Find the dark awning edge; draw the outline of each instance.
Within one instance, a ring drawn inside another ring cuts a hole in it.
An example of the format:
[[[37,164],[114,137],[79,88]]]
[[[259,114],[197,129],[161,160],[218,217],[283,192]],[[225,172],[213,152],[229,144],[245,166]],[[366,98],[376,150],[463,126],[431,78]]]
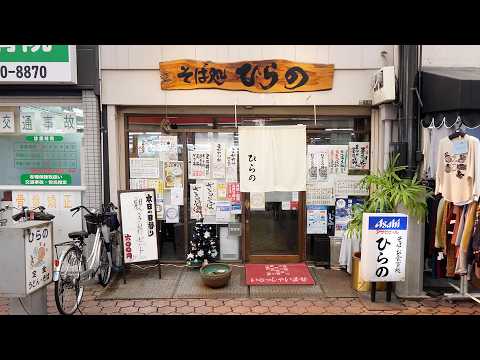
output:
[[[421,123],[423,127],[427,128],[432,127],[436,128],[440,128],[443,126],[450,128],[454,126],[463,126],[467,128],[472,129],[480,127],[480,111],[468,110],[462,111],[454,111],[431,113],[427,114],[421,119]]]

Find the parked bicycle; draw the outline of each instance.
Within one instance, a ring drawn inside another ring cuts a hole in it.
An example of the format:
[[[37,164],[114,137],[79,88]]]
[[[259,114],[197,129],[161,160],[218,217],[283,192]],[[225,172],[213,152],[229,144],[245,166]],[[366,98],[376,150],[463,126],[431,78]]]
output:
[[[78,231],[67,234],[71,240],[61,243],[55,245],[55,254],[53,280],[55,284],[55,300],[58,311],[62,314],[67,315],[72,315],[77,311],[82,300],[84,289],[84,282],[93,278],[97,275],[99,283],[105,287],[109,282],[111,277],[112,263],[112,256],[110,239],[106,234],[110,231],[116,230],[119,226],[117,215],[115,211],[117,208],[111,203],[106,207],[102,205],[101,213],[94,209],[90,210],[83,206],[79,206],[71,209],[73,216],[83,209],[88,213],[84,216],[86,221],[87,231]],[[87,260],[84,253],[85,241],[91,233],[95,235],[92,251]],[[58,247],[66,246],[59,256]]]

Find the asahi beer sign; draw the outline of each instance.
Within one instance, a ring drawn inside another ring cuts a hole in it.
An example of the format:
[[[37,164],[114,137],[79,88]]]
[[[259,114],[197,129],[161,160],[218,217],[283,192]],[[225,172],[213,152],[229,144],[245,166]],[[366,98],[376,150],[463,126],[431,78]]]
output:
[[[154,260],[158,260],[158,247],[157,242],[155,190],[141,190],[139,191],[128,191],[119,193],[119,200],[121,212],[122,235],[123,239],[124,255],[124,263],[134,263]]]
[[[408,225],[408,216],[400,213],[363,213],[363,225],[361,249],[361,276],[364,281],[377,282],[393,282],[405,280],[405,267]]]
[[[0,83],[64,83],[73,84],[77,83],[76,46],[72,45],[0,45]]]

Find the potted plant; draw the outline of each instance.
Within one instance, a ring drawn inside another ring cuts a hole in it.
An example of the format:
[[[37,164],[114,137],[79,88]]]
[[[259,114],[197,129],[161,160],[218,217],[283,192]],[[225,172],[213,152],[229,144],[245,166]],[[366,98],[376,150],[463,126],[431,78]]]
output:
[[[405,170],[408,166],[397,166],[397,162],[399,154],[390,160],[389,164],[385,170],[377,173],[365,176],[361,183],[364,188],[370,188],[370,196],[361,204],[353,204],[351,218],[346,231],[347,236],[361,238],[362,228],[363,213],[391,213],[396,212],[399,205],[404,207],[410,216],[416,218],[419,222],[424,221],[427,213],[427,199],[432,196],[432,192],[420,182],[416,175],[411,179],[400,177],[399,173]],[[354,264],[352,274],[355,283],[359,283],[358,278],[358,273],[360,253],[353,254],[354,260]]]

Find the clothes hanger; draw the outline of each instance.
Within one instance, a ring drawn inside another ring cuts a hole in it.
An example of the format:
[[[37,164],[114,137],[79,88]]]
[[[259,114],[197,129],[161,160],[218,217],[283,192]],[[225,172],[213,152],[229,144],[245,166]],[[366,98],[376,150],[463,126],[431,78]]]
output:
[[[466,134],[461,128],[462,125],[460,115],[458,115],[457,118],[456,123],[459,122],[460,124],[456,130],[455,131],[455,132],[449,135],[449,139],[451,140],[456,138],[460,136],[460,137],[464,138]]]

